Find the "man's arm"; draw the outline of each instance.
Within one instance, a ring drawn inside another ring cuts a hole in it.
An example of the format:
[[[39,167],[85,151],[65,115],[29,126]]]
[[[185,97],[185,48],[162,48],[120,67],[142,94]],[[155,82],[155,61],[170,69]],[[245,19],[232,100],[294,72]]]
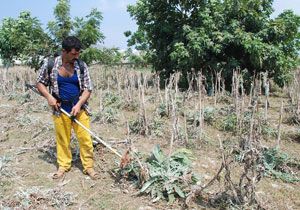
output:
[[[81,82],[82,84],[81,89],[83,89],[83,91],[81,95],[79,100],[75,106],[73,106],[73,107],[70,114],[74,116],[76,116],[79,112],[81,108],[87,101],[90,97],[92,90],[92,82],[90,77],[88,68],[87,64],[83,62],[84,68],[83,74],[83,78],[81,78]]]
[[[49,105],[55,109],[55,110],[59,110],[59,105],[60,105],[57,100],[58,99],[56,99],[49,93],[47,88],[43,83],[39,82],[38,82],[36,86],[38,90],[47,100]]]

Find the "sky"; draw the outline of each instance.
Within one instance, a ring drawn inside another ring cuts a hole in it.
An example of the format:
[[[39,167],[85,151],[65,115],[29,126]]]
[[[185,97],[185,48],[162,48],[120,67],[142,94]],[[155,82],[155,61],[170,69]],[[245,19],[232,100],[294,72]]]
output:
[[[128,4],[133,4],[138,0],[70,0],[71,10],[71,17],[83,17],[89,14],[92,8],[96,8],[102,12],[103,18],[101,26],[101,30],[106,37],[103,44],[106,47],[117,47],[121,49],[126,49],[127,45],[127,38],[123,35],[126,30],[134,31],[138,28],[135,22],[130,16],[126,9]],[[46,28],[48,21],[54,20],[53,10],[58,1],[56,0],[0,0],[1,4],[0,22],[3,18],[10,17],[17,18],[21,11],[30,11],[32,17],[37,17],[41,22],[43,27]],[[289,9],[293,10],[298,15],[300,15],[300,0],[274,0],[273,7],[275,10],[272,17],[275,17],[284,10]]]

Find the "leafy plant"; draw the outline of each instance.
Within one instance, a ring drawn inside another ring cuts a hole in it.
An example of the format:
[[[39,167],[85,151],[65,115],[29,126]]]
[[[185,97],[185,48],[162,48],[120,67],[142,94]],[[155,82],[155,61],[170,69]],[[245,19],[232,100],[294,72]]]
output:
[[[206,107],[203,109],[203,113],[204,121],[211,125],[216,121],[217,109],[212,107]]]
[[[156,110],[156,111],[160,117],[164,117],[168,116],[168,112],[167,107],[165,103],[160,103],[157,109]]]
[[[164,132],[163,125],[164,127],[164,122],[160,119],[156,117],[156,118],[153,119],[150,123],[149,127],[152,134],[154,134],[154,135],[159,137],[163,136]]]
[[[104,107],[112,107],[116,109],[119,109],[121,106],[123,102],[122,101],[121,97],[113,93],[109,92],[107,92],[103,97],[103,103]]]
[[[117,109],[110,107],[105,107],[102,111],[98,112],[94,117],[92,121],[95,122],[99,121],[105,123],[113,123],[117,121],[118,121],[119,114]]]
[[[139,134],[143,134],[141,135],[145,134],[145,131],[144,122],[143,118],[139,117],[137,119],[129,121],[129,125],[130,133]]]
[[[300,163],[293,163],[292,159],[285,153],[279,151],[279,149],[275,148],[268,148],[263,151],[263,163],[265,167],[266,171],[265,174],[271,176],[275,178],[280,179],[286,182],[296,182],[300,181],[300,179],[291,174],[291,167],[289,167],[295,165],[299,167],[300,167]]]
[[[139,164],[135,161],[130,164],[120,171],[128,170],[126,172],[131,172],[127,178],[135,178],[138,184],[141,188],[139,192],[141,193],[150,194],[154,202],[160,199],[167,199],[170,203],[174,202],[176,198],[185,198],[190,189],[190,186],[196,183],[198,180],[191,170],[191,164],[192,154],[189,150],[185,149],[180,149],[176,151],[169,156],[165,155],[159,146],[160,145],[156,145],[153,150],[151,156],[146,160],[145,164],[146,170],[141,168],[141,164]],[[144,179],[141,179],[141,173],[147,171],[147,175],[144,175]],[[145,181],[142,184],[141,181]]]

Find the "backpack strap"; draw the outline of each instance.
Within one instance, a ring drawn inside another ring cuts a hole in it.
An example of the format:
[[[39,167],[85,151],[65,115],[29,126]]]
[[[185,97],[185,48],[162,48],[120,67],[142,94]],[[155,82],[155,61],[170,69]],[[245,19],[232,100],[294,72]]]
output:
[[[48,60],[47,67],[49,79],[50,79],[50,75],[54,66],[55,58],[53,57],[49,57]]]
[[[49,57],[48,59],[48,63],[47,67],[48,73],[49,79],[50,77],[50,75],[54,66],[55,58],[53,57]],[[78,64],[80,69],[80,76],[83,76],[84,74],[84,63],[81,59],[77,59]]]
[[[78,64],[80,69],[80,74],[83,78],[84,72],[84,63],[81,59],[77,59]]]
[[[47,68],[49,80],[49,82],[50,84],[50,76],[52,72],[52,70],[54,66],[55,61],[55,57],[49,57],[48,59]],[[84,75],[84,63],[81,59],[77,59],[78,64],[80,69],[80,77],[83,77]],[[51,91],[51,88],[49,83],[49,92]]]

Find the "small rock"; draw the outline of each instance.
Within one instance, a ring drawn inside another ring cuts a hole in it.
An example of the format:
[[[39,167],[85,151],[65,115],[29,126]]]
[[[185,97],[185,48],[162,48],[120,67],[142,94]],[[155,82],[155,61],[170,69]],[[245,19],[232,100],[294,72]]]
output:
[[[125,194],[128,194],[130,192],[126,189],[125,188],[122,192]]]
[[[282,188],[278,185],[273,183],[271,185],[272,187],[277,189]]]

